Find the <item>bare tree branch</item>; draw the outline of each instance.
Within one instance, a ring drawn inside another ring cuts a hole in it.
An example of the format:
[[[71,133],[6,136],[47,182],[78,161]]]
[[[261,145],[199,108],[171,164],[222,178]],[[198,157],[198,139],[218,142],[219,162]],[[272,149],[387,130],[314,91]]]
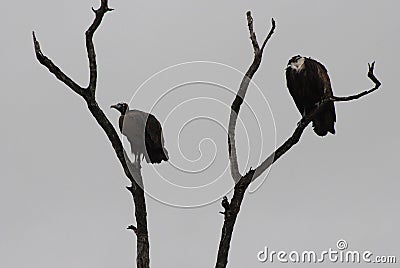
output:
[[[267,42],[273,34],[275,27],[275,22],[272,18],[272,27],[260,50],[253,28],[253,20],[250,12],[247,12],[248,27],[250,32],[250,36],[255,55],[252,64],[243,79],[238,91],[238,93],[232,105],[231,115],[229,125],[228,133],[229,157],[231,165],[235,170],[231,170],[232,176],[236,184],[234,188],[234,193],[230,203],[226,197],[224,197],[221,204],[224,209],[224,223],[222,229],[216,264],[215,268],[223,268],[227,267],[229,250],[234,227],[245,193],[249,185],[269,167],[299,141],[304,130],[310,123],[317,113],[330,101],[334,102],[355,100],[373,92],[379,88],[382,83],[374,76],[374,61],[369,67],[368,76],[375,86],[371,89],[358,94],[346,97],[331,97],[323,100],[316,109],[309,114],[304,116],[299,122],[293,134],[277,149],[269,156],[255,169],[250,169],[245,175],[241,176],[238,170],[237,156],[235,146],[235,126],[240,107],[243,101],[250,81],[260,65],[262,54]],[[240,176],[238,180],[236,176]]]
[[[231,106],[231,110],[229,123],[228,130],[228,143],[229,157],[232,177],[236,184],[242,176],[239,171],[237,158],[237,154],[235,138],[235,130],[237,121],[237,117],[247,91],[250,82],[255,73],[258,69],[261,63],[262,55],[263,50],[260,50],[256,35],[253,29],[253,19],[249,10],[247,13],[247,19],[251,42],[253,47],[254,55],[253,61],[251,65],[242,80],[237,94]],[[272,27],[270,31],[263,44],[262,49],[264,48],[269,39],[272,35],[275,29],[275,22],[272,18]]]
[[[49,71],[55,75],[58,79],[69,87],[76,93],[83,97],[85,94],[84,89],[77,84],[70,78],[58,67],[48,58],[44,55],[41,51],[40,45],[36,38],[35,32],[33,31],[32,30],[32,35],[34,44],[34,48],[36,56],[36,57],[41,64],[48,68]]]
[[[92,9],[95,14],[95,18],[93,22],[85,33],[86,37],[86,43],[87,53],[89,61],[90,77],[88,89],[94,95],[96,89],[97,77],[97,71],[96,56],[94,47],[93,42],[93,36],[95,32],[99,26],[106,12],[114,10],[108,7],[108,0],[101,0],[101,6],[96,11],[93,7]]]
[[[138,268],[149,268],[149,243],[147,225],[147,216],[140,162],[132,163],[124,149],[118,134],[113,126],[97,103],[95,96],[97,80],[97,70],[95,49],[93,43],[93,35],[100,25],[105,13],[114,9],[108,8],[108,0],[101,0],[101,4],[100,8],[96,10],[92,8],[95,14],[95,18],[86,33],[86,45],[89,62],[90,78],[89,84],[87,88],[83,88],[76,83],[64,73],[47,57],[42,52],[39,43],[33,31],[33,38],[34,48],[37,60],[60,80],[75,92],[85,99],[89,110],[106,134],[111,143],[123,169],[127,178],[131,181],[131,186],[126,188],[132,194],[135,206],[135,215],[137,226],[135,229],[129,228],[135,231],[137,240],[137,255],[136,262]]]
[[[261,53],[262,53],[268,41],[271,37],[274,32],[275,27],[276,27],[275,21],[272,17],[271,21],[272,23],[272,27],[270,31],[265,39],[261,48]]]
[[[233,229],[245,191],[248,188],[242,186],[247,177],[251,179],[253,171],[244,176],[241,175],[238,169],[238,164],[235,137],[235,131],[238,115],[250,82],[255,73],[258,69],[261,63],[263,51],[264,48],[276,28],[275,21],[272,18],[272,26],[262,46],[262,49],[260,49],[253,27],[253,19],[249,10],[247,16],[248,27],[250,35],[250,39],[253,47],[254,55],[253,61],[242,80],[237,94],[232,104],[228,129],[228,147],[231,172],[232,177],[236,184],[233,197],[229,203],[225,197],[223,200],[223,206],[225,210],[224,217],[225,218],[220,241],[217,258],[216,268],[226,267],[228,260],[228,256]]]
[[[368,73],[367,75],[370,80],[376,85],[371,89],[367,90],[355,95],[344,97],[340,97],[332,96],[331,99],[336,102],[338,102],[349,101],[358,99],[366,95],[371,93],[376,90],[381,86],[381,82],[376,78],[374,74],[374,70],[375,62],[372,62],[372,64],[368,64]]]

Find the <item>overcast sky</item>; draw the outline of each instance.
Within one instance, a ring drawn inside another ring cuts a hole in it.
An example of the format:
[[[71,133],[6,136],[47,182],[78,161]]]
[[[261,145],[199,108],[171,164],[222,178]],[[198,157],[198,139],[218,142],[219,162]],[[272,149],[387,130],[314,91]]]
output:
[[[320,138],[308,126],[299,143],[274,165],[267,176],[260,177],[246,196],[235,228],[228,267],[282,267],[277,263],[259,263],[256,254],[266,246],[271,250],[313,250],[317,252],[334,248],[338,239],[346,239],[349,250],[370,251],[377,255],[396,255],[399,263],[400,217],[398,155],[400,147],[398,109],[399,93],[397,79],[400,20],[398,1],[184,1],[132,1],[109,1],[115,11],[107,13],[94,38],[99,70],[97,100],[116,128],[119,114],[108,106],[120,101],[131,102],[131,108],[152,111],[163,124],[165,138],[171,161],[154,167],[142,164],[147,200],[151,263],[152,267],[214,267],[223,219],[219,200],[232,188],[228,164],[226,136],[230,105],[242,77],[253,59],[245,14],[248,9],[253,13],[255,30],[260,42],[269,30],[272,16],[277,21],[277,28],[265,51],[262,64],[254,79],[240,115],[237,138],[240,170],[244,172],[255,166],[291,135],[300,116],[286,88],[284,69],[289,58],[298,54],[318,59],[328,68],[335,96],[351,95],[373,86],[366,76],[368,62],[376,61],[376,74],[383,84],[380,90],[355,102],[336,104],[336,134]],[[87,86],[88,67],[83,33],[93,20],[92,6],[98,7],[100,1],[56,0],[32,1],[8,1],[2,5],[1,28],[1,110],[0,231],[0,267],[14,268],[33,267],[83,268],[90,267],[135,267],[136,238],[125,228],[134,222],[131,196],[124,187],[129,184],[106,136],[89,113],[84,101],[48,72],[34,57],[30,31],[35,30],[43,51],[48,56],[80,85]],[[308,264],[290,264],[294,267],[308,267]],[[332,267],[327,261],[318,267]]]

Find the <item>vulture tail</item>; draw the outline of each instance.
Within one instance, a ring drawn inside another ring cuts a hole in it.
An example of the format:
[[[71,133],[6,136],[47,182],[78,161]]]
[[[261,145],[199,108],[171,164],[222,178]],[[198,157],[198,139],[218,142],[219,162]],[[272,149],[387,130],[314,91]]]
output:
[[[146,158],[147,163],[148,162],[151,162],[152,164],[156,163],[158,164],[162,162],[163,161],[168,161],[168,159],[169,159],[167,150],[164,148],[157,148],[159,149],[149,151],[148,154],[148,158]]]
[[[317,135],[321,136],[325,136],[329,132],[333,134],[335,134],[335,130],[334,125],[336,118],[334,104],[335,103],[331,102],[326,104],[327,106],[323,108],[323,109],[320,113],[316,115],[315,119],[313,121],[313,125],[314,131]]]

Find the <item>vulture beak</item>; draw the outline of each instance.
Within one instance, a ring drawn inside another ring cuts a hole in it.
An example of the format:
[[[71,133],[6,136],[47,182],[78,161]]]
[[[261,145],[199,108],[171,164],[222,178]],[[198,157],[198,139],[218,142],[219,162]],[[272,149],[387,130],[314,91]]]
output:
[[[110,108],[112,108],[117,109],[117,105],[111,105]]]

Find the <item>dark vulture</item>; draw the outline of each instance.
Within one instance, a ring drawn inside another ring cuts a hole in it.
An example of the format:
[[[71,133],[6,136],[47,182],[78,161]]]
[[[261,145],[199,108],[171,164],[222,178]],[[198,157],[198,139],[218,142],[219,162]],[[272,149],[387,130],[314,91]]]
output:
[[[161,161],[168,161],[168,153],[164,145],[164,141],[161,124],[154,115],[138,110],[129,110],[128,104],[124,103],[119,103],[111,106],[111,107],[116,109],[122,114],[119,118],[119,128],[123,135],[126,136],[131,146],[131,151],[135,156],[135,162],[139,160],[142,155],[145,158],[147,163],[161,163]]]
[[[286,70],[286,74],[287,86],[292,97],[296,105],[302,116],[303,116],[311,112],[317,107],[324,98],[333,96],[332,88],[331,85],[327,70],[322,64],[315,60],[298,55],[291,58],[288,63]],[[313,128],[315,133],[320,136],[325,136],[329,132],[335,135],[335,130],[334,125],[336,121],[334,102],[330,101],[324,105],[324,106],[320,112],[318,112],[313,120]]]

